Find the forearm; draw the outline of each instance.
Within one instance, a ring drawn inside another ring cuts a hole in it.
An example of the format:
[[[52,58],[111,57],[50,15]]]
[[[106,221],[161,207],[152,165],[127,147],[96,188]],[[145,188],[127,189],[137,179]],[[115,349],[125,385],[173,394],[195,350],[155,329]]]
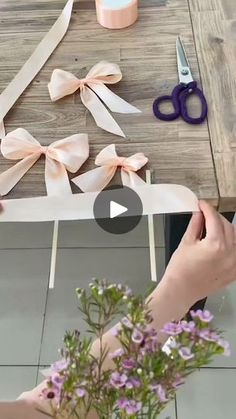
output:
[[[168,278],[164,277],[152,294],[148,297],[150,310],[153,320],[152,326],[155,328],[159,336],[160,343],[164,343],[166,339],[165,335],[161,333],[161,330],[165,324],[173,320],[179,321],[186,313],[190,307],[190,306],[183,297],[180,292],[172,287],[171,282]],[[118,341],[112,333],[112,328],[103,336],[103,346],[105,343],[111,352],[112,352],[120,346]],[[46,384],[45,382],[32,391],[24,395],[24,397],[37,401],[39,395]],[[100,343],[97,339],[92,346],[91,352],[93,356],[100,357]],[[104,363],[104,367],[105,369],[114,367],[112,361],[107,357]],[[90,419],[98,417],[96,415],[91,413]]]
[[[166,336],[161,331],[161,330],[165,324],[173,320],[178,321],[184,316],[191,306],[186,300],[178,291],[171,286],[171,279],[164,277],[162,280],[153,292],[148,298],[150,311],[153,319],[152,325],[158,333],[160,343],[164,344],[166,340]],[[106,345],[111,352],[115,351],[120,345],[118,340],[112,335],[112,328],[103,336],[103,346]],[[98,358],[100,351],[100,343],[97,339],[92,346],[92,354]],[[112,367],[112,361],[107,357],[104,363],[104,368],[108,368]]]
[[[19,401],[9,402],[0,402],[0,418],[3,419],[33,419],[32,415],[31,417],[32,411],[34,415],[34,409],[33,409],[27,404],[23,401],[17,400]]]
[[[19,417],[18,412],[19,402],[1,402],[0,405],[0,418],[9,419],[14,419],[18,417],[20,418],[21,414]]]

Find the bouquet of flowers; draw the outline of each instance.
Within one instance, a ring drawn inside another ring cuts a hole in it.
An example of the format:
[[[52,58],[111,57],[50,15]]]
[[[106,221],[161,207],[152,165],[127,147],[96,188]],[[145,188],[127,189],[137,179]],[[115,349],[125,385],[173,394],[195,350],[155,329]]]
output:
[[[159,341],[157,332],[152,326],[152,317],[146,300],[142,297],[134,295],[128,287],[122,285],[109,284],[104,280],[94,280],[90,285],[89,291],[77,288],[77,294],[80,300],[80,309],[88,326],[88,332],[94,336],[81,338],[79,331],[67,332],[64,338],[64,347],[61,351],[61,359],[52,365],[47,382],[47,388],[43,391],[42,396],[50,405],[52,418],[86,418],[91,411],[96,412],[99,419],[156,418],[169,402],[173,399],[178,388],[183,384],[186,377],[197,369],[211,362],[213,357],[220,354],[229,355],[229,344],[223,340],[221,332],[211,328],[210,323],[213,317],[209,311],[203,311],[191,312],[193,321],[182,320],[178,323],[169,323],[163,328],[163,332],[169,337],[165,351]],[[112,352],[103,342],[103,336],[109,325],[114,322],[118,315],[122,319],[118,325],[112,329],[117,343],[117,349]],[[99,340],[100,356],[93,356],[91,350],[93,337]],[[105,365],[110,357],[110,366]]]

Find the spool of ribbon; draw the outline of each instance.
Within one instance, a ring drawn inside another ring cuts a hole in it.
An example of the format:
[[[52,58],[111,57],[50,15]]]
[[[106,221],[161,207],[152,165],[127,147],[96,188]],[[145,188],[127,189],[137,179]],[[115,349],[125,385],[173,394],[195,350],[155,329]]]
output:
[[[0,138],[4,138],[5,134],[5,130],[3,120],[6,115],[23,92],[35,77],[46,62],[65,35],[68,29],[71,17],[74,0],[68,0],[59,17],[52,27],[42,40],[29,58],[14,78],[0,95]]]
[[[119,157],[116,152],[115,145],[111,144],[103,149],[98,155],[95,160],[95,164],[100,167],[94,169],[72,179],[73,182],[84,192],[95,192],[100,191],[107,186],[114,176],[118,167],[121,167],[121,178],[123,185],[133,188],[146,185],[145,181],[144,181],[135,173],[148,163],[148,158],[142,153],[137,153],[127,158],[125,157]]]
[[[1,143],[1,151],[4,157],[11,160],[21,160],[12,167],[1,174],[0,175],[0,195],[5,195],[14,188],[14,187],[26,173],[37,161],[41,155],[45,154],[45,182],[48,195],[63,195],[72,193],[70,183],[67,172],[76,173],[89,156],[89,151],[88,136],[85,134],[76,134],[64,139],[55,142],[48,146],[42,146],[30,133],[23,129],[19,128],[6,135]]]
[[[138,16],[138,0],[96,0],[97,18],[99,23],[103,26],[110,29],[119,29],[127,27],[133,24],[137,20]]]
[[[104,61],[94,65],[85,78],[81,79],[78,78],[71,73],[60,69],[55,69],[52,74],[50,83],[48,85],[49,93],[52,101],[56,101],[79,90],[81,99],[86,108],[90,111],[97,125],[103,129],[119,136],[125,137],[125,135],[117,123],[107,110],[104,104],[113,112],[116,112],[126,114],[140,113],[141,111],[112,92],[105,84],[114,84],[118,82],[122,79],[122,74],[118,65]]]

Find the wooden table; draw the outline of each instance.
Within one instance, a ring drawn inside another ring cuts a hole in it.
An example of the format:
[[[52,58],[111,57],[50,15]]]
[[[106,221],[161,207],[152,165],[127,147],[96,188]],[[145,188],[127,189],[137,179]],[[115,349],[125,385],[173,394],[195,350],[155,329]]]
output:
[[[94,157],[106,145],[114,142],[120,155],[128,156],[142,150],[149,158],[157,183],[178,183],[188,186],[201,198],[207,199],[223,211],[236,209],[236,25],[236,7],[234,0],[172,0],[140,0],[140,20],[132,27],[119,31],[105,30],[96,21],[94,0],[81,0],[75,2],[72,19],[68,33],[53,55],[5,119],[7,132],[20,127],[27,129],[44,145],[78,132],[88,132],[90,140],[91,156],[80,172],[94,167]],[[96,126],[91,116],[82,104],[78,94],[52,104],[48,94],[47,86],[53,69],[57,67],[84,77],[92,65],[101,60],[119,63],[123,73],[123,80],[111,89],[143,111],[140,115],[114,115],[127,136],[126,140],[105,132]],[[0,29],[0,92],[8,84],[55,21],[63,7],[65,0],[1,0],[0,7],[1,22]],[[200,81],[200,74],[209,105],[209,121],[200,126],[191,126],[180,120],[169,123],[156,120],[152,113],[152,102],[158,95],[169,93],[177,82],[175,43],[178,34],[183,38],[195,79]],[[44,161],[42,157],[7,197],[12,198],[45,195],[44,174]],[[0,157],[1,172],[12,166],[12,162]]]

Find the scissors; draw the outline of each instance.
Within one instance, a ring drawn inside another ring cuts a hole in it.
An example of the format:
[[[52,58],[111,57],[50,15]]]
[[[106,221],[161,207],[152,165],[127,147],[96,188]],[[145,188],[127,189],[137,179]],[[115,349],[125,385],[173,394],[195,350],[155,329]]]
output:
[[[208,112],[208,107],[206,99],[202,90],[198,88],[197,83],[193,78],[187,57],[183,44],[179,36],[176,42],[177,63],[178,67],[179,81],[180,82],[172,91],[171,95],[167,95],[161,96],[156,99],[153,104],[153,110],[154,114],[158,119],[166,121],[172,121],[176,119],[181,116],[183,120],[189,124],[200,124],[204,122],[207,116]],[[201,106],[201,115],[198,117],[193,117],[189,115],[187,104],[188,98],[193,95],[197,96],[200,100]],[[166,101],[172,103],[174,109],[174,113],[165,114],[160,111],[160,105]]]

